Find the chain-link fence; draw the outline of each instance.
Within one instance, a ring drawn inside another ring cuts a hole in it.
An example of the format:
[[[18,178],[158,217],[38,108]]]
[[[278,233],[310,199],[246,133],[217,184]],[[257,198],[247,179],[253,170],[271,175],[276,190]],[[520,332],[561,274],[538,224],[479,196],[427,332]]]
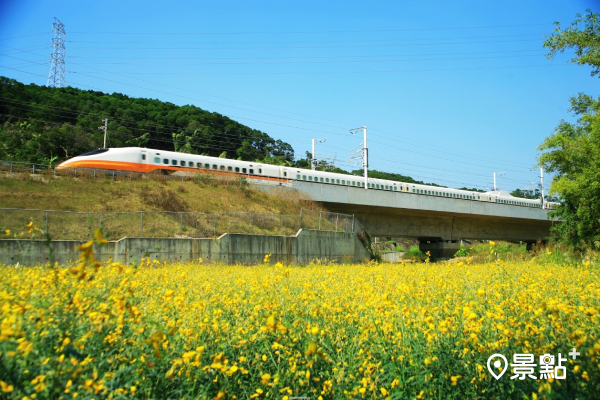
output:
[[[38,238],[46,233],[54,240],[83,240],[89,238],[97,227],[101,227],[106,238],[116,240],[124,237],[197,238],[217,237],[225,233],[234,233],[287,236],[296,234],[299,229],[307,229],[355,233],[359,227],[353,215],[302,209],[299,215],[282,215],[244,212],[207,214],[184,212],[143,211],[135,212],[82,212],[5,208],[0,208],[0,228],[5,234],[0,237],[21,239]]]
[[[55,177],[59,176],[72,177],[83,179],[137,180],[145,179],[182,181],[195,180],[224,185],[236,185],[243,184],[244,179],[259,181],[266,184],[276,184],[292,182],[288,179],[274,178],[266,176],[259,177],[237,173],[235,174],[220,171],[200,169],[190,169],[187,171],[178,171],[170,173],[164,173],[157,171],[150,173],[144,173],[88,168],[69,168],[57,170],[55,166],[44,164],[27,163],[12,161],[0,161],[0,173],[40,175],[48,177]]]

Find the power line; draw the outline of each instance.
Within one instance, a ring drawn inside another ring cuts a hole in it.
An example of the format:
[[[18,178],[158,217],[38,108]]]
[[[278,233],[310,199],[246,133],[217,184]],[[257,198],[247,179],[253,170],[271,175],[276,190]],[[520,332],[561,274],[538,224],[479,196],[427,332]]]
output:
[[[12,40],[17,39],[29,37],[43,35],[50,33],[52,32],[50,31],[45,31],[47,32],[43,32],[32,34],[20,36],[8,38],[0,38],[0,41]]]
[[[252,47],[135,47],[135,50],[209,50],[246,50],[269,49],[284,49],[288,50],[301,49],[325,49],[338,48],[387,47],[424,46],[452,45],[473,44],[508,43],[541,41],[539,39],[524,39],[520,40],[483,41],[459,42],[422,43],[387,44],[382,44],[335,46],[274,46],[268,47],[264,46]],[[129,50],[133,47],[110,47],[102,46],[102,50]],[[99,49],[98,47],[82,46],[72,46],[71,49]]]
[[[415,69],[368,70],[358,71],[298,71],[276,72],[225,72],[221,71],[217,72],[152,72],[135,72],[123,73],[129,75],[306,75],[329,74],[359,74],[390,73],[396,73],[400,72],[404,73],[425,72],[440,72],[474,70],[516,69],[521,68],[534,68],[561,67],[569,64],[538,64],[536,65],[516,65],[504,66],[482,67],[443,68]],[[68,72],[81,75],[99,73],[96,71],[79,71],[69,70]],[[103,73],[111,73],[103,70]]]
[[[72,33],[76,34],[89,34],[93,35],[102,34],[131,35],[212,35],[237,35],[260,34],[298,34],[321,33],[355,33],[378,32],[397,32],[420,31],[433,31],[456,30],[479,29],[488,29],[511,28],[520,27],[543,26],[553,26],[553,23],[537,23],[535,24],[523,24],[507,25],[485,26],[454,27],[438,28],[416,28],[394,29],[357,30],[326,30],[304,31],[250,31],[228,32],[156,32],[129,32],[99,31],[94,32],[86,31],[77,31]]]
[[[401,42],[414,41],[441,40],[481,39],[484,38],[501,38],[512,37],[541,36],[541,33],[533,33],[531,34],[495,35],[479,36],[440,37],[426,38],[394,39],[375,39],[353,40],[336,40],[300,41],[282,42],[284,41],[271,41],[267,42],[263,41],[223,42],[206,42],[202,41],[186,42],[180,42],[134,41],[88,41],[72,40],[66,42],[73,43],[100,44],[112,44],[116,43],[121,44],[168,44],[172,45],[179,44],[217,44],[221,43],[228,44],[293,44],[320,43],[361,43],[386,42],[403,41]]]
[[[67,58],[88,59],[106,59],[131,60],[135,59],[154,60],[250,60],[255,59],[259,60],[270,59],[333,59],[346,58],[399,57],[441,56],[450,55],[462,55],[485,54],[517,53],[526,52],[541,51],[539,49],[523,50],[486,51],[466,52],[454,52],[436,53],[414,54],[370,55],[348,55],[344,56],[340,55],[332,56],[287,56],[267,57],[269,56],[254,57],[250,56],[246,57],[141,57],[137,56],[133,57],[109,56],[67,56]]]
[[[246,62],[214,62],[192,63],[152,63],[154,62],[138,63],[115,62],[107,63],[103,62],[77,63],[77,65],[85,65],[89,64],[96,65],[134,65],[155,66],[159,65],[178,66],[218,65],[286,65],[309,64],[331,64],[360,63],[402,62],[440,61],[463,60],[491,59],[533,57],[545,56],[545,52],[536,54],[524,55],[483,56],[479,57],[464,57],[409,59],[380,59],[342,60],[300,61],[288,61],[270,62],[266,61]],[[161,72],[167,74],[174,74],[170,71],[168,72]],[[106,73],[112,74],[113,72],[106,71]],[[121,73],[127,74],[130,72],[122,72]],[[154,74],[151,72],[148,74]]]

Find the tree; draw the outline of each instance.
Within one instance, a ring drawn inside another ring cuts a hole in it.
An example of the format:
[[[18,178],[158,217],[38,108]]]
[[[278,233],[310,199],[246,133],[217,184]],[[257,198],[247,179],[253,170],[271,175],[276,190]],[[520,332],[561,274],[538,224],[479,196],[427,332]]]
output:
[[[555,176],[550,188],[550,194],[557,194],[561,200],[561,204],[549,215],[560,218],[561,223],[554,226],[552,230],[559,240],[577,246],[587,243],[600,241],[600,97],[596,101],[590,96],[579,93],[578,97],[571,98],[571,110],[579,117],[576,124],[561,121],[554,134],[549,137],[539,146],[537,150],[545,151],[539,158],[540,165],[544,166],[548,172],[554,172]]]
[[[578,19],[565,29],[561,29],[560,23],[556,22],[556,26],[555,33],[548,37],[543,46],[550,50],[547,56],[550,60],[558,53],[562,53],[567,49],[575,49],[575,56],[569,61],[581,65],[587,64],[593,67],[591,74],[593,76],[600,73],[600,22],[599,15],[591,12],[588,8],[586,15],[577,14]]]

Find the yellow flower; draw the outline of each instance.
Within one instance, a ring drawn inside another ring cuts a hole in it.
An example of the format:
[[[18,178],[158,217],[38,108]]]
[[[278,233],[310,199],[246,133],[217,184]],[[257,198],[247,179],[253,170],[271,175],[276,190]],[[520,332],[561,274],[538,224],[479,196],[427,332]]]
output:
[[[271,375],[267,373],[261,376],[261,383],[263,384],[267,384],[271,378]]]
[[[14,389],[14,387],[13,386],[8,384],[1,380],[0,381],[0,388],[2,391],[3,392],[8,393],[13,391]]]

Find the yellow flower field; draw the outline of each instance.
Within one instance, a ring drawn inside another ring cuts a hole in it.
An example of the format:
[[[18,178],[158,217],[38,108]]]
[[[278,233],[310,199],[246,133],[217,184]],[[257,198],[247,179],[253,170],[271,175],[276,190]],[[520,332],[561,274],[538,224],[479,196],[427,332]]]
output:
[[[0,279],[1,326],[0,331],[0,397],[9,399],[106,398],[206,399],[377,398],[407,399],[422,398],[595,398],[600,392],[600,340],[599,336],[600,288],[599,271],[595,262],[563,267],[535,259],[528,262],[475,264],[388,264],[283,266],[266,264],[258,266],[143,263],[134,267],[116,263],[81,267],[3,267]],[[575,360],[567,356],[565,380],[510,379],[510,371],[497,381],[487,372],[487,358],[494,353],[504,354],[510,363],[514,353],[533,353],[537,365],[541,354],[566,355],[574,346],[581,355]]]

